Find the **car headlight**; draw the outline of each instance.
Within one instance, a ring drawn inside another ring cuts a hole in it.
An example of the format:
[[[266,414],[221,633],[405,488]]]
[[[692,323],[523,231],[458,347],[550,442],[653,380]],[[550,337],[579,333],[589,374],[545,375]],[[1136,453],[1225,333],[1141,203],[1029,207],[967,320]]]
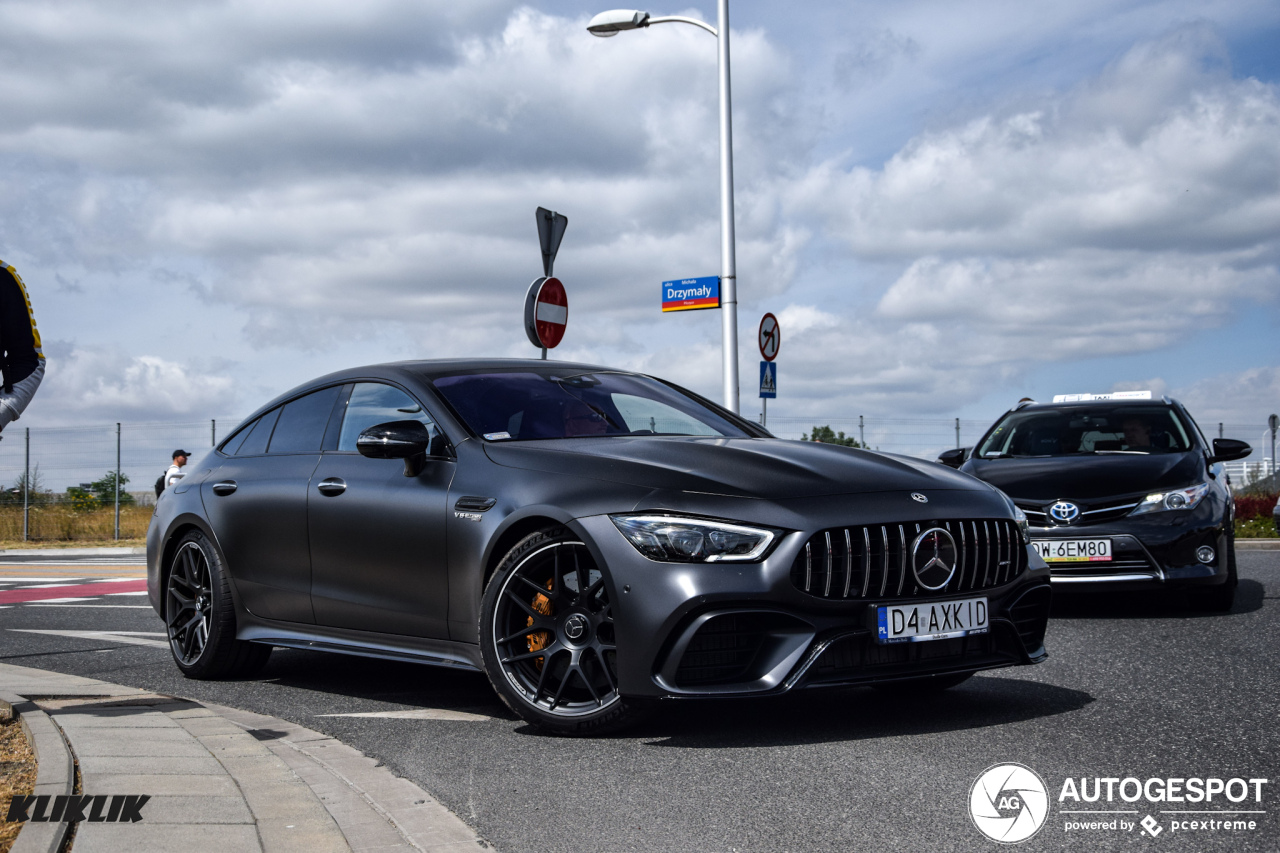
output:
[[[999,491],[1013,515],[1014,520],[1020,532],[1021,539],[1024,545],[1030,543],[1029,525],[1028,518],[1023,510],[1017,506],[1009,496],[1002,491]]]
[[[1029,544],[1030,541],[1028,517],[1023,510],[1015,505],[1014,508],[1014,518],[1019,530],[1023,544]]]
[[[761,558],[777,537],[777,531],[716,521],[678,517],[647,515],[611,515],[611,519],[626,539],[642,554],[652,560],[663,562],[701,563],[712,562],[750,562]]]
[[[1190,487],[1147,495],[1130,514],[1135,515],[1163,511],[1193,509],[1205,496],[1209,490],[1209,483],[1203,483]]]

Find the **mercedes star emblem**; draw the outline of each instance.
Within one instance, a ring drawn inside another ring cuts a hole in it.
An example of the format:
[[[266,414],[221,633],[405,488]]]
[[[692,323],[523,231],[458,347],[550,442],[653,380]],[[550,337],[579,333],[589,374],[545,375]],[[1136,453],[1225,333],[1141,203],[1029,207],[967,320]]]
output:
[[[935,527],[925,531],[916,538],[912,548],[912,563],[914,574],[920,586],[925,590],[936,591],[945,587],[953,576],[957,566],[958,554],[955,541],[947,530]]]

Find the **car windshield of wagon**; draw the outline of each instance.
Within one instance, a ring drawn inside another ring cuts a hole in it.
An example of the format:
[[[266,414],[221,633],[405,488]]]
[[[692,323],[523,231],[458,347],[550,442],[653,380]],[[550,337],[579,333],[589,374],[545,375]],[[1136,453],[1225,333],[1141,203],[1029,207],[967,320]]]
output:
[[[714,410],[660,382],[644,376],[610,372],[514,372],[472,373],[433,378],[435,388],[473,432],[490,441],[649,435],[713,436],[744,437],[748,434]]]
[[[1188,431],[1175,411],[1169,407],[1099,406],[1027,410],[1009,413],[992,430],[979,447],[976,456],[983,458],[1049,457],[1088,454],[1146,455],[1150,454],[1184,452],[1191,447]]]

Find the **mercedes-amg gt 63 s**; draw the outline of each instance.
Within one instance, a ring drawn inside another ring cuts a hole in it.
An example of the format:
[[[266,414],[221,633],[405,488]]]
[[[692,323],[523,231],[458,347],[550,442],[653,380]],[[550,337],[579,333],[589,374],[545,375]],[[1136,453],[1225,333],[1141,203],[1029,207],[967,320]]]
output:
[[[963,464],[959,451],[949,451],[938,459],[1003,489],[1029,517],[1032,543],[1050,566],[1053,585],[1060,590],[1126,589],[1131,590],[1181,589],[1193,592],[1190,602],[1201,609],[1223,611],[1231,608],[1238,582],[1234,546],[1234,501],[1220,463],[1246,457],[1251,449],[1245,442],[1222,438],[1208,441],[1184,407],[1174,399],[1152,399],[1150,392],[1120,392],[1112,394],[1064,395],[1045,405],[1024,400],[996,421]]]
[[[512,711],[542,730],[578,735],[618,728],[664,697],[752,697],[822,686],[868,685],[897,691],[927,691],[956,685],[980,670],[1042,662],[1051,591],[1047,566],[1029,544],[1025,516],[996,488],[932,462],[836,446],[775,439],[762,428],[666,381],[614,369],[544,361],[412,361],[346,370],[302,385],[260,408],[160,497],[147,539],[149,598],[164,620],[176,665],[189,677],[209,679],[251,675],[277,646],[397,659],[483,672]]]

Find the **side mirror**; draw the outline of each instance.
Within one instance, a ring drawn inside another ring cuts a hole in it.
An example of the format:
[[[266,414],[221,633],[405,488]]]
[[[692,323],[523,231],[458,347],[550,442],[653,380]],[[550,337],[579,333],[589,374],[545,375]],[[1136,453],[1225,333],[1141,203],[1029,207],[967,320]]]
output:
[[[1247,442],[1231,439],[1219,438],[1213,440],[1213,453],[1208,460],[1209,464],[1243,459],[1251,454],[1252,448]]]
[[[957,469],[961,467],[966,460],[972,448],[953,448],[940,453],[936,460],[939,463],[949,467]]]
[[[420,473],[423,464],[428,456],[442,456],[446,454],[447,443],[442,433],[434,436],[422,422],[405,420],[380,424],[368,428],[361,432],[356,441],[357,450],[365,457],[384,459],[403,459],[405,463],[405,476],[412,477]]]

